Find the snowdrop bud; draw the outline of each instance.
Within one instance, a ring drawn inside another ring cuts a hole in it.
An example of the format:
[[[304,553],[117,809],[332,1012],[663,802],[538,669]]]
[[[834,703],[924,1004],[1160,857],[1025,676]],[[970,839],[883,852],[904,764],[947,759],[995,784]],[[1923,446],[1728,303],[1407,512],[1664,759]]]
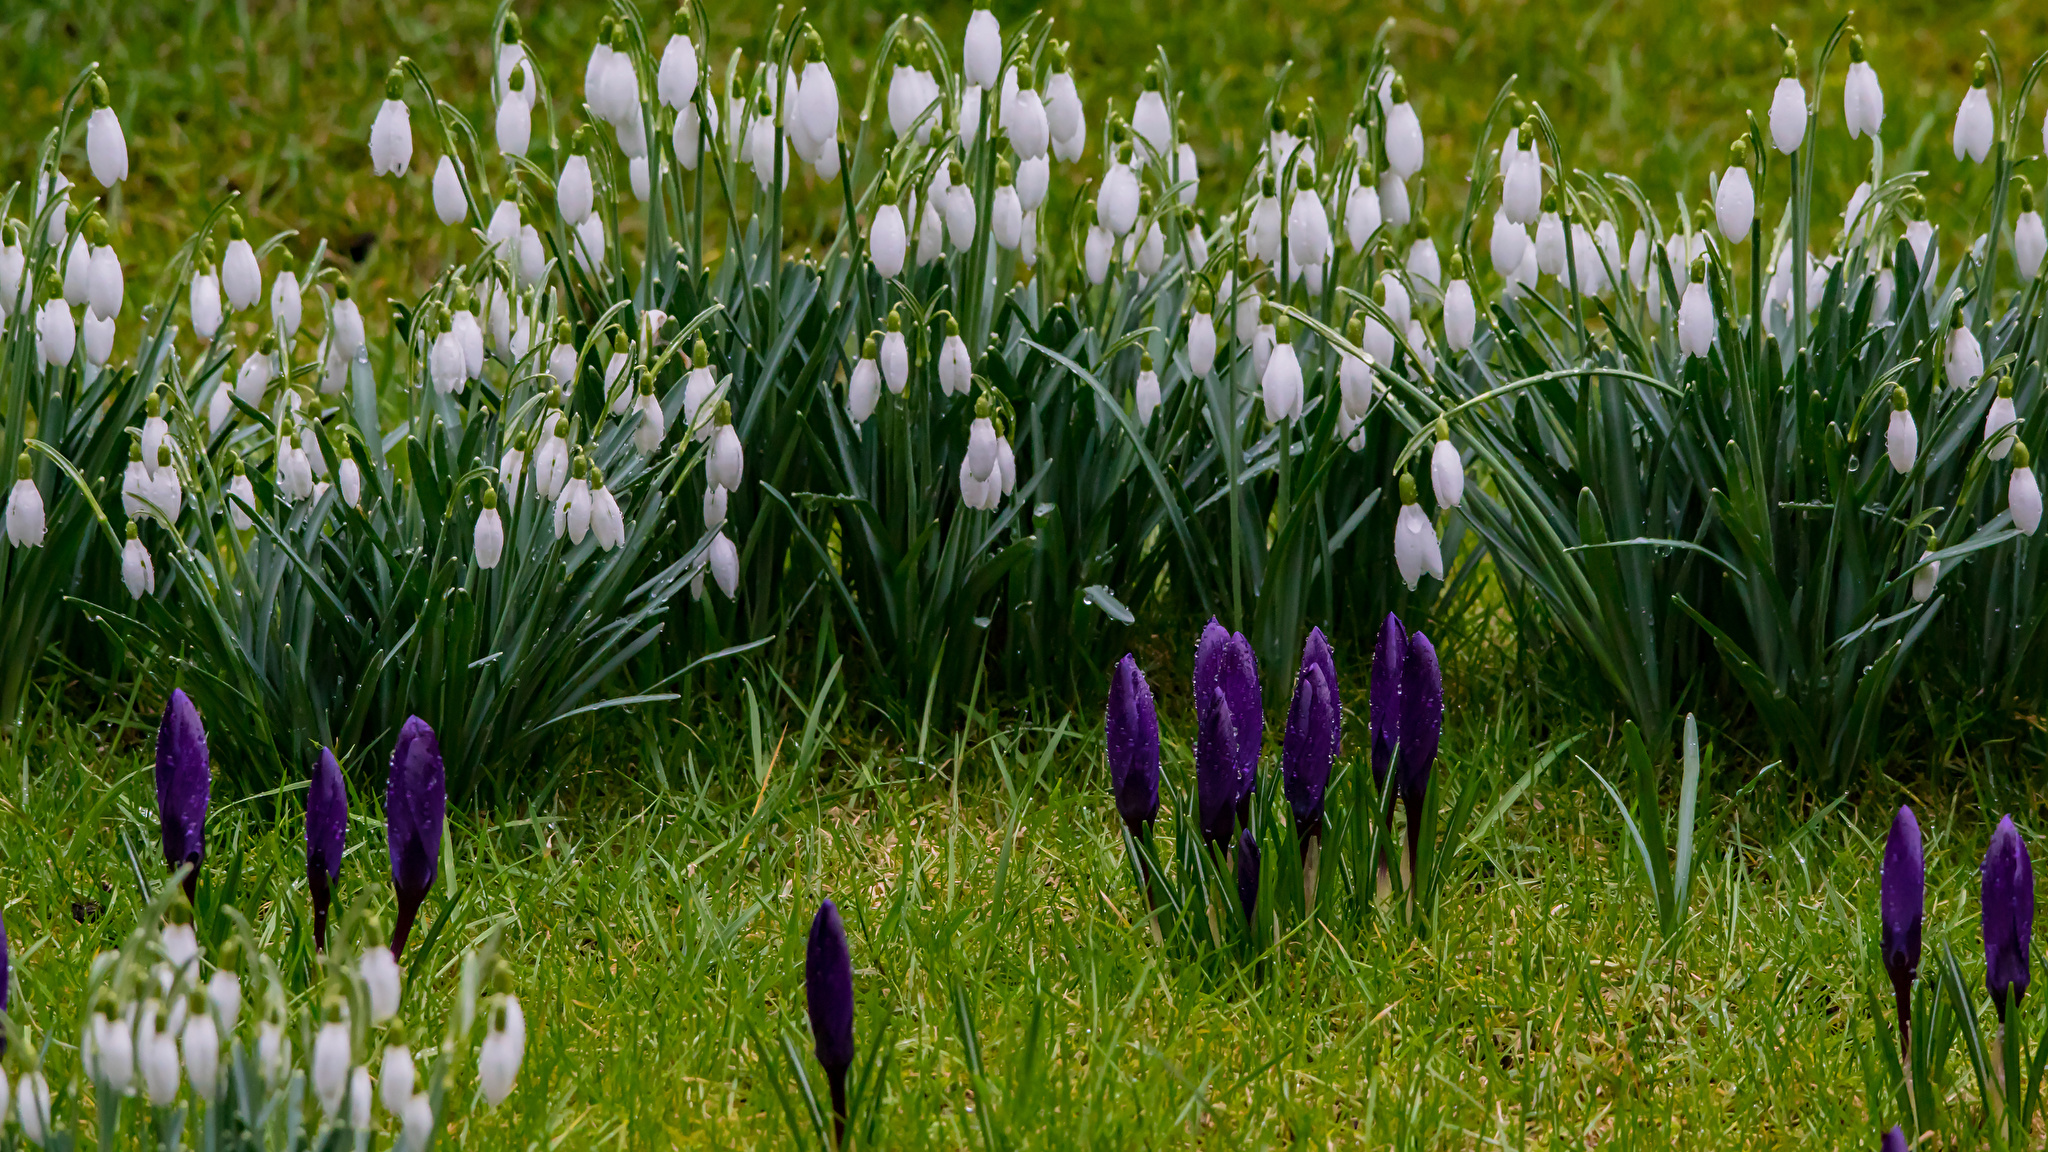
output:
[[[330,335],[344,359],[353,361],[362,358],[366,344],[363,322],[358,307],[351,297],[349,284],[346,280],[336,282],[336,302],[330,316]],[[218,308],[217,301],[213,307],[217,324]],[[198,322],[195,308],[195,328]]]
[[[487,1101],[495,1108],[509,1095],[522,1061],[525,1035],[523,1012],[516,997],[507,989],[495,996],[496,1004],[489,1014],[487,1034],[479,1052],[478,1083]],[[723,576],[718,579],[729,596],[737,582],[736,557],[732,585],[728,587]],[[501,968],[500,987],[508,983]],[[715,540],[712,552],[718,552]],[[722,533],[717,540],[725,540]],[[725,547],[732,549],[728,540]]]
[[[1994,115],[1986,92],[1987,68],[1985,60],[1981,58],[1975,64],[1971,86],[1959,106],[1953,134],[1954,157],[1959,161],[1967,155],[1973,162],[1981,163],[1986,159],[1996,134]]]
[[[678,111],[691,104],[699,81],[699,67],[698,56],[692,39],[686,33],[671,36],[664,49],[656,76],[656,93],[658,99],[669,107]]]
[[[1934,554],[1931,549],[1923,551],[1919,566],[1913,573],[1911,584],[1911,595],[1915,602],[1926,602],[1931,596],[1940,571],[1940,562],[1928,559]]]
[[[948,316],[945,336],[939,356],[938,371],[942,393],[966,395],[971,388],[972,358],[960,333],[957,318]]]
[[[1416,235],[1410,247],[1406,263],[1406,269],[1411,279],[1427,287],[1432,295],[1442,279],[1440,257],[1432,240],[1426,221],[1417,221]]]
[[[901,330],[901,317],[893,308],[886,318],[886,329],[880,347],[879,365],[885,382],[892,394],[901,396],[906,389],[910,365],[906,340]]]
[[[51,1093],[43,1072],[38,1066],[24,1074],[18,1083],[16,1095],[16,1116],[27,1140],[43,1147],[51,1134],[52,1108]]]
[[[1406,287],[1399,277],[1391,271],[1383,272],[1379,283],[1379,292],[1381,308],[1388,316],[1395,329],[1404,331],[1412,317],[1412,303]],[[1390,361],[1388,356],[1382,363]]]
[[[1385,143],[1389,169],[1404,179],[1420,171],[1424,158],[1424,140],[1418,117],[1408,99],[1404,80],[1397,76],[1392,79],[1389,97],[1390,103],[1386,110]]]
[[[1798,77],[1798,56],[1789,44],[1784,50],[1782,77],[1775,90],[1769,116],[1773,145],[1781,153],[1789,155],[1796,151],[1803,141],[1806,129],[1806,95]]]
[[[1196,297],[1196,310],[1190,317],[1187,342],[1189,368],[1192,375],[1202,377],[1208,375],[1214,365],[1217,346],[1217,337],[1212,313],[1213,299],[1205,289]]]
[[[1275,323],[1274,345],[1261,377],[1261,385],[1266,417],[1269,423],[1277,424],[1284,419],[1298,419],[1302,416],[1304,387],[1301,367],[1291,343],[1291,325],[1284,318]]]
[[[515,76],[530,80],[531,76],[523,76],[530,68],[527,55],[520,38],[520,24],[517,16],[508,13],[500,29],[494,78],[493,99],[502,102],[514,94],[530,106],[537,97],[531,86],[515,83]]]
[[[1955,308],[1944,365],[1949,385],[1967,387],[1975,384],[1982,376],[1984,369],[1984,358],[1979,341],[1965,321],[1962,309],[1959,305]]]
[[[413,145],[408,106],[402,100],[402,72],[395,66],[386,77],[385,98],[379,109],[371,130],[370,148],[374,174],[404,176],[409,168]]]
[[[578,129],[572,140],[572,154],[566,162],[557,183],[558,208],[565,222],[573,226],[582,225],[590,216],[595,200],[595,193],[586,152],[588,145],[588,126]]]
[[[1461,456],[1450,442],[1447,420],[1439,418],[1437,426],[1438,439],[1432,455],[1430,471],[1433,489],[1439,509],[1454,508],[1461,504],[1465,481]]]
[[[135,1069],[134,1009],[132,1004],[126,1013],[119,1011],[110,996],[95,1013],[89,1025],[95,1064],[89,1071],[94,1080],[104,1079],[119,1095],[126,1095],[132,1085]],[[4,1092],[0,1092],[0,1102],[4,1102]]]
[[[155,590],[155,575],[152,557],[138,537],[135,522],[131,519],[127,526],[127,536],[122,555],[122,580],[132,598],[139,599],[146,594],[153,594]]]
[[[1895,386],[1891,398],[1891,413],[1886,440],[1887,455],[1895,472],[1904,475],[1911,471],[1917,456],[1919,440],[1917,427],[1909,407],[1909,396],[1904,388]]]
[[[467,206],[460,177],[451,156],[444,154],[439,161],[432,182],[432,201],[437,215],[444,225],[453,225],[460,223],[467,215]]]
[[[367,1067],[357,1066],[350,1071],[348,1089],[349,1126],[358,1132],[368,1132],[373,1124],[374,1091]]]
[[[1503,173],[1502,209],[1512,223],[1526,226],[1537,222],[1544,194],[1542,170],[1533,142],[1534,134],[1532,121],[1521,130],[1521,136],[1532,141],[1528,147],[1520,149]]]
[[[973,10],[964,37],[962,70],[967,83],[987,89],[997,86],[1001,61],[1001,34],[997,19],[987,8]]]
[[[2038,529],[2042,516],[2043,506],[2041,490],[2030,465],[2030,454],[2024,443],[2015,441],[2011,451],[2013,468],[2008,487],[2008,504],[2013,523],[2018,530],[2030,536]]]
[[[571,465],[569,478],[562,488],[554,509],[553,528],[557,540],[567,534],[572,544],[580,544],[588,531],[591,513],[591,498],[587,457],[578,455]]]
[[[1155,67],[1148,67],[1145,76],[1145,87],[1139,96],[1133,109],[1131,127],[1140,142],[1144,145],[1147,157],[1156,161],[1165,157],[1169,151],[1172,139],[1171,119],[1164,100],[1158,89],[1160,81]]]
[[[509,157],[524,157],[531,144],[532,100],[526,89],[528,65],[522,62],[511,71],[506,94],[500,99],[495,119],[495,139],[502,155]]]
[[[1417,486],[1413,476],[1405,473],[1400,477],[1399,490],[1401,504],[1395,529],[1394,550],[1397,569],[1410,591],[1414,590],[1425,572],[1442,581],[1444,569],[1440,546],[1431,519],[1419,508]]]
[[[288,340],[297,334],[302,318],[302,294],[296,275],[291,269],[285,269],[274,278],[270,295],[270,306],[273,322]]]
[[[1755,198],[1747,166],[1748,152],[1746,140],[1739,138],[1730,147],[1730,162],[1716,190],[1715,201],[1716,222],[1725,240],[1732,245],[1746,240],[1755,217]]]
[[[1710,353],[1715,332],[1715,322],[1709,290],[1704,281],[1704,268],[1695,268],[1695,274],[1681,297],[1678,319],[1678,336],[1683,358],[1706,357]]]
[[[718,423],[713,436],[707,472],[712,482],[731,490],[737,490],[742,480],[744,471],[744,451],[738,434],[730,421],[730,407],[722,401],[717,418]]]
[[[2044,255],[2048,255],[2048,232],[2044,232],[2043,218],[2035,209],[2034,193],[2030,183],[2020,179],[2017,192],[2019,212],[2014,231],[2014,254],[2017,270],[2022,280],[2031,281],[2039,274]]]
[[[238,214],[230,214],[227,223],[230,238],[221,265],[221,284],[230,310],[238,311],[251,307],[262,297],[262,273],[253,248],[244,235],[242,222]]]
[[[1009,174],[1007,161],[999,161],[999,185],[993,195],[990,215],[991,233],[999,247],[1015,251],[1021,244],[1024,213],[1016,190],[1007,180]]]
[[[1148,351],[1142,355],[1140,371],[1134,385],[1134,399],[1138,419],[1141,425],[1148,425],[1153,414],[1160,402],[1160,386],[1151,355]]]
[[[947,236],[956,248],[967,249],[973,244],[976,225],[976,211],[973,190],[962,180],[956,178],[946,191],[944,213]]]
[[[812,60],[804,66],[796,107],[796,120],[805,136],[812,144],[809,154],[818,155],[822,149],[830,148],[835,159],[840,109],[836,85],[820,49],[820,57]]]
[[[475,558],[479,567],[484,570],[495,569],[502,555],[504,544],[504,531],[501,517],[497,508],[497,496],[495,488],[486,486],[483,496],[483,507],[478,516],[473,533]]]
[[[2006,458],[2016,440],[2017,430],[2017,416],[2013,399],[2013,385],[2010,375],[1998,380],[1996,395],[1987,412],[1984,435],[1990,446],[1988,454],[1994,460]]]
[[[1010,101],[1006,110],[1005,129],[1012,148],[1021,161],[1043,160],[1051,143],[1051,131],[1047,109],[1036,91],[1021,88]]]
[[[139,1059],[147,1098],[153,1107],[168,1107],[174,1100],[178,1090],[181,1072],[175,1034],[170,1028],[171,1012],[168,1006],[153,1001],[145,1006],[139,1048]]]
[[[352,508],[360,509],[361,483],[361,476],[359,467],[352,456],[344,456],[337,469],[337,480],[343,502]]]
[[[1120,150],[1114,162],[1106,172],[1096,200],[1096,222],[1118,238],[1128,233],[1135,224],[1140,205],[1140,187],[1136,176],[1128,164],[1124,151]],[[1275,199],[1273,209],[1276,221],[1276,238],[1278,206]],[[1277,238],[1274,247],[1277,254]]]
[[[103,319],[88,310],[83,318],[82,331],[82,344],[86,362],[95,367],[104,367],[110,359],[116,334],[116,322],[112,319]]]
[[[1518,267],[1532,242],[1526,227],[1509,219],[1506,208],[1502,207],[1495,213],[1489,244],[1489,255],[1495,272],[1505,278]]]
[[[865,339],[861,355],[849,375],[847,408],[849,417],[856,426],[862,424],[873,414],[878,402],[881,386],[881,375],[877,362],[879,354],[879,342],[874,334]]]
[[[721,530],[714,538],[708,549],[707,560],[711,572],[718,586],[729,599],[736,594],[739,577],[739,559],[736,546]]]
[[[602,471],[594,465],[591,469],[591,530],[600,550],[611,551],[622,545],[626,534],[623,513],[614,496],[604,484]]]
[[[1437,362],[1420,319],[1418,318],[1410,321],[1407,331],[1407,346],[1414,361],[1423,376],[1433,376]]]
[[[66,304],[74,307],[86,303],[89,297],[91,257],[91,245],[81,231],[71,236],[67,254],[63,262],[64,272],[61,283],[63,300]]]
[[[10,220],[5,226],[6,244],[0,247],[0,319],[25,311],[33,306],[33,276],[28,272],[26,257],[21,245],[20,225]]]
[[[129,168],[125,137],[118,117],[109,105],[109,96],[106,83],[96,74],[89,83],[90,98],[93,110],[88,121],[86,147],[89,165],[95,178],[107,189],[126,178]]]
[[[1288,215],[1287,234],[1290,261],[1298,266],[1320,265],[1334,250],[1328,219],[1320,198],[1312,188],[1302,188],[1295,193]]]
[[[386,1111],[394,1117],[403,1117],[407,1105],[411,1102],[416,1081],[416,1070],[402,1023],[394,1021],[389,1030],[380,1063],[379,1086],[379,1098]]]
[[[1100,285],[1106,280],[1113,251],[1113,238],[1109,230],[1099,224],[1089,226],[1084,244],[1083,259],[1085,275],[1091,285]]]
[[[977,482],[985,482],[995,469],[996,447],[996,433],[989,415],[990,408],[985,395],[977,404],[978,416],[971,422],[966,454],[966,460],[969,472]]]
[[[1370,238],[1381,226],[1382,216],[1377,189],[1372,185],[1370,171],[1360,173],[1359,181],[1351,189],[1346,199],[1344,223],[1347,242],[1354,253],[1363,251]]]
[[[252,482],[247,477],[244,462],[238,456],[233,459],[231,478],[226,488],[223,501],[232,527],[238,531],[246,531],[254,525],[249,512],[257,506]]]
[[[893,201],[895,189],[892,182],[885,182],[883,189],[884,204],[876,211],[869,233],[869,253],[877,273],[885,279],[893,279],[901,273],[906,255],[907,239],[902,214]]]
[[[1451,280],[1445,292],[1443,319],[1446,345],[1452,352],[1465,352],[1472,346],[1476,328],[1476,305],[1470,284],[1464,277],[1463,256],[1455,253],[1452,258]]]
[[[77,332],[70,312],[62,298],[52,297],[37,314],[37,347],[40,358],[48,366],[62,368],[70,363],[76,347]]]
[[[1850,63],[1844,89],[1844,108],[1846,125],[1853,140],[1866,133],[1874,138],[1879,135],[1884,115],[1884,96],[1872,66],[1866,60],[1861,35],[1851,35],[1849,45]]]
[[[703,519],[707,530],[720,528],[726,523],[729,498],[728,490],[714,483],[707,485],[702,504]]]
[[[218,1098],[220,1086],[220,1040],[218,1031],[203,994],[194,991],[188,1007],[188,1017],[183,1030],[182,1043],[185,1067],[196,1094],[202,1099],[210,1103]]]
[[[1534,242],[1537,268],[1542,275],[1555,277],[1565,273],[1567,256],[1567,238],[1563,224],[1556,210],[1555,195],[1546,195]]]
[[[208,982],[206,989],[206,998],[223,1033],[232,1034],[237,1024],[242,1003],[241,982],[235,970],[240,961],[240,944],[231,936],[218,953],[218,966]]]

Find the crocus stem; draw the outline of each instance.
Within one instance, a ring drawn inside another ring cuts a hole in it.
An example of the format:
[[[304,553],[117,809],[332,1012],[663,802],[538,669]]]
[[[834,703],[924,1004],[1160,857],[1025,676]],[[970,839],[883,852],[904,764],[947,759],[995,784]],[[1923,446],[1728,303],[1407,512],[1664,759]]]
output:
[[[313,907],[314,927],[313,932],[316,952],[324,952],[324,946],[332,894],[328,877],[323,868],[310,868],[308,878]]]
[[[1911,1052],[1910,1045],[1910,985],[1895,990],[1896,1012],[1898,1020],[1902,1067],[1906,1068],[1910,1079]]]
[[[197,912],[196,888],[197,884],[197,863],[193,862],[183,878],[183,888],[191,907]]]
[[[416,918],[421,899],[409,897],[402,892],[399,897],[399,906],[391,942],[391,949],[394,959],[400,958]]]
[[[1420,880],[1419,863],[1419,851],[1421,835],[1422,809],[1421,804],[1404,801],[1407,829],[1407,893],[1411,915],[1415,908],[1415,889]]]
[[[827,1069],[834,1121],[834,1149],[841,1149],[845,1148],[845,1133],[847,1117],[846,1090],[846,1068]]]
[[[1314,910],[1320,851],[1321,834],[1315,834],[1305,839],[1302,846],[1302,861],[1305,909]]]

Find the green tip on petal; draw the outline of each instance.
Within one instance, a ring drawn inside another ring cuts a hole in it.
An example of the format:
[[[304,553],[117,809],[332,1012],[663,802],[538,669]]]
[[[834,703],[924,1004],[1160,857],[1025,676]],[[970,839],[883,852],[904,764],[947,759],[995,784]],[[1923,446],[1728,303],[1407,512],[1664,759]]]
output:
[[[1405,473],[1400,476],[1399,487],[1400,501],[1403,506],[1412,505],[1419,503],[1417,487],[1414,477],[1410,474]]]
[[[1436,428],[1437,438],[1440,442],[1450,440],[1450,434],[1447,418],[1440,416],[1436,422]]]
[[[2010,458],[2015,469],[2030,468],[2030,454],[2024,443],[2015,438],[2011,449]]]
[[[1863,63],[1866,59],[1863,41],[1860,35],[1852,32],[1850,37],[1849,50],[1850,59],[1852,63]]]
[[[2013,395],[2013,384],[2011,376],[2004,376],[1999,380],[1997,388],[1997,397],[2003,399],[2011,399]]]
[[[1988,79],[1988,64],[1986,58],[1980,57],[1973,66],[1972,81],[1972,87],[1980,89],[1985,87]]]
[[[1908,409],[1910,401],[1908,393],[1902,386],[1894,386],[1891,398],[1891,405],[1894,411],[1904,411]]]
[[[387,100],[396,101],[402,99],[403,81],[403,74],[399,68],[395,67],[388,72],[385,84],[385,95]]]
[[[865,338],[862,347],[862,359],[873,360],[877,358],[879,353],[879,344],[875,335],[871,334]]]
[[[30,479],[32,472],[32,464],[31,457],[26,451],[18,455],[16,470],[17,481]]]

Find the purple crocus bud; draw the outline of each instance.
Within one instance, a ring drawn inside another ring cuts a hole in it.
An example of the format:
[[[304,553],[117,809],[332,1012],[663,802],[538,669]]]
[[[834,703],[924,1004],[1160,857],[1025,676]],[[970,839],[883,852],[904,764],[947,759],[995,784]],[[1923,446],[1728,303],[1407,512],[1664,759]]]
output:
[[[823,900],[809,930],[805,965],[805,987],[808,1012],[814,1035],[814,1053],[828,1076],[838,1137],[834,1147],[843,1146],[846,1116],[845,1077],[855,1057],[852,972],[849,947],[840,914],[831,899]]]
[[[2028,851],[2009,814],[2002,818],[1994,833],[1981,869],[1982,932],[1987,963],[1986,984],[2002,1024],[2006,1017],[2009,994],[2011,1005],[2017,1007],[2029,984],[2029,949],[2034,911],[2034,880]]]
[[[1282,767],[1284,789],[1294,814],[1296,831],[1305,853],[1309,839],[1320,836],[1326,788],[1331,768],[1340,751],[1342,726],[1334,661],[1328,642],[1319,628],[1313,628],[1306,643],[1283,738]]]
[[[1206,707],[1198,700],[1198,728],[1195,750],[1196,786],[1198,815],[1203,839],[1220,853],[1228,849],[1234,828],[1237,791],[1236,756],[1237,737],[1233,714],[1228,698],[1221,689],[1212,689]]]
[[[1233,740],[1230,762],[1234,778],[1233,806],[1239,823],[1248,823],[1251,799],[1256,789],[1257,764],[1263,736],[1263,710],[1256,658],[1248,640],[1240,633],[1228,633],[1213,617],[1203,631],[1196,656],[1194,682],[1197,712],[1197,757],[1199,786],[1202,735],[1212,729],[1207,712],[1219,696],[1228,702]],[[1220,847],[1227,848],[1230,829],[1223,829]]]
[[[1895,1125],[1881,1137],[1881,1152],[1909,1152],[1909,1147],[1902,1129]]]
[[[193,865],[183,881],[188,901],[196,905],[197,867],[204,855],[204,828],[210,796],[210,766],[204,729],[194,705],[182,689],[174,689],[164,711],[157,740],[155,778],[162,841],[167,867],[174,870],[186,864]]]
[[[1430,774],[1437,755],[1443,720],[1442,678],[1436,651],[1426,635],[1419,631],[1411,634],[1403,665],[1398,785],[1406,814],[1411,876],[1417,876],[1419,839]]]
[[[1396,746],[1401,739],[1403,666],[1408,647],[1408,639],[1404,626],[1394,613],[1388,612],[1375,645],[1369,695],[1369,717],[1372,765],[1376,784],[1384,793]]]
[[[1896,813],[1885,846],[1880,883],[1881,956],[1894,988],[1902,1049],[1906,1046],[1910,1021],[1911,986],[1917,974],[1921,956],[1925,890],[1924,859],[1921,832],[1911,807],[1901,806]]]
[[[391,945],[394,959],[401,955],[419,908],[437,876],[446,805],[444,764],[437,739],[429,724],[414,715],[403,724],[391,759],[386,798],[387,830],[392,877],[399,907]]]
[[[347,790],[338,762],[330,749],[322,747],[309,786],[305,826],[308,881],[314,909],[314,934],[316,950],[323,950],[333,885],[341,869],[348,810]]]
[[[1106,711],[1105,741],[1113,794],[1120,815],[1134,840],[1141,840],[1144,828],[1155,820],[1159,809],[1160,762],[1159,728],[1149,684],[1129,653],[1114,667]]]
[[[1260,861],[1260,852],[1250,828],[1240,831],[1236,847],[1236,876],[1237,890],[1242,911],[1248,925],[1252,924],[1258,892]]]

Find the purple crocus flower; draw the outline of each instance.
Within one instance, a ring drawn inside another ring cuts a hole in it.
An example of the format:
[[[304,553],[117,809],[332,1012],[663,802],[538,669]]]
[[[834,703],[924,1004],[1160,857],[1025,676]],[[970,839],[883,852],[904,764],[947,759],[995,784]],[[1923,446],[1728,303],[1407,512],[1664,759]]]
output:
[[[1904,1133],[1899,1126],[1895,1125],[1881,1137],[1881,1152],[1910,1152]]]
[[[1133,839],[1142,841],[1145,828],[1155,820],[1159,809],[1160,751],[1158,722],[1149,684],[1129,653],[1114,667],[1106,711],[1106,752],[1116,806]]]
[[[1924,855],[1920,829],[1911,807],[1899,807],[1886,842],[1880,881],[1881,954],[1894,989],[1902,1050],[1906,1049],[1910,1024],[1911,988],[1921,960],[1925,892]]]
[[[323,950],[333,887],[341,869],[348,810],[347,790],[338,762],[330,749],[322,747],[309,786],[305,826],[308,881],[313,903],[315,950]]]
[[[2030,983],[2029,948],[2034,912],[2034,880],[2028,851],[2009,814],[1996,827],[1981,869],[1982,932],[1987,964],[1986,984],[2002,1024],[2006,1017],[2009,993],[2011,1005],[2017,1007]]]
[[[1251,830],[1247,828],[1240,832],[1236,846],[1236,885],[1242,911],[1248,926],[1252,924],[1258,892],[1260,861],[1259,849]]]
[[[435,734],[428,723],[413,715],[403,724],[391,759],[386,798],[387,831],[392,877],[399,905],[391,946],[393,957],[400,957],[420,906],[436,878],[446,806],[444,763]]]
[[[1398,786],[1407,817],[1410,876],[1419,880],[1418,855],[1422,819],[1431,771],[1438,751],[1443,719],[1442,677],[1436,651],[1426,635],[1419,631],[1411,634],[1403,665]]]
[[[1340,753],[1342,724],[1334,662],[1329,645],[1320,628],[1313,628],[1306,642],[1283,737],[1282,770],[1284,789],[1294,815],[1296,832],[1305,855],[1310,841],[1321,836],[1326,787],[1333,762]]]
[[[1376,785],[1385,793],[1396,747],[1401,739],[1403,666],[1408,647],[1408,638],[1404,626],[1394,613],[1388,612],[1375,645],[1369,693],[1369,717],[1372,765]]]
[[[805,964],[805,987],[808,1012],[814,1035],[814,1053],[828,1077],[837,1132],[835,1147],[843,1146],[846,1117],[845,1080],[855,1056],[853,1031],[854,1009],[850,953],[843,923],[833,901],[823,900],[809,930]]]
[[[1256,790],[1257,766],[1263,738],[1263,709],[1256,657],[1249,642],[1242,633],[1229,633],[1213,617],[1205,627],[1197,650],[1194,679],[1199,739],[1206,728],[1205,712],[1220,691],[1227,701],[1235,738],[1233,760],[1235,791],[1233,805],[1238,823],[1249,824],[1251,800]]]
[[[1206,707],[1198,700],[1198,727],[1195,751],[1196,787],[1198,815],[1203,839],[1219,853],[1228,850],[1236,819],[1237,773],[1237,731],[1228,696],[1220,689],[1212,689]]]
[[[189,697],[180,689],[173,689],[160,724],[156,752],[155,782],[163,848],[167,867],[174,870],[189,863],[192,867],[183,880],[188,900],[196,905],[197,868],[204,855],[204,827],[210,798],[210,764],[203,725]]]

